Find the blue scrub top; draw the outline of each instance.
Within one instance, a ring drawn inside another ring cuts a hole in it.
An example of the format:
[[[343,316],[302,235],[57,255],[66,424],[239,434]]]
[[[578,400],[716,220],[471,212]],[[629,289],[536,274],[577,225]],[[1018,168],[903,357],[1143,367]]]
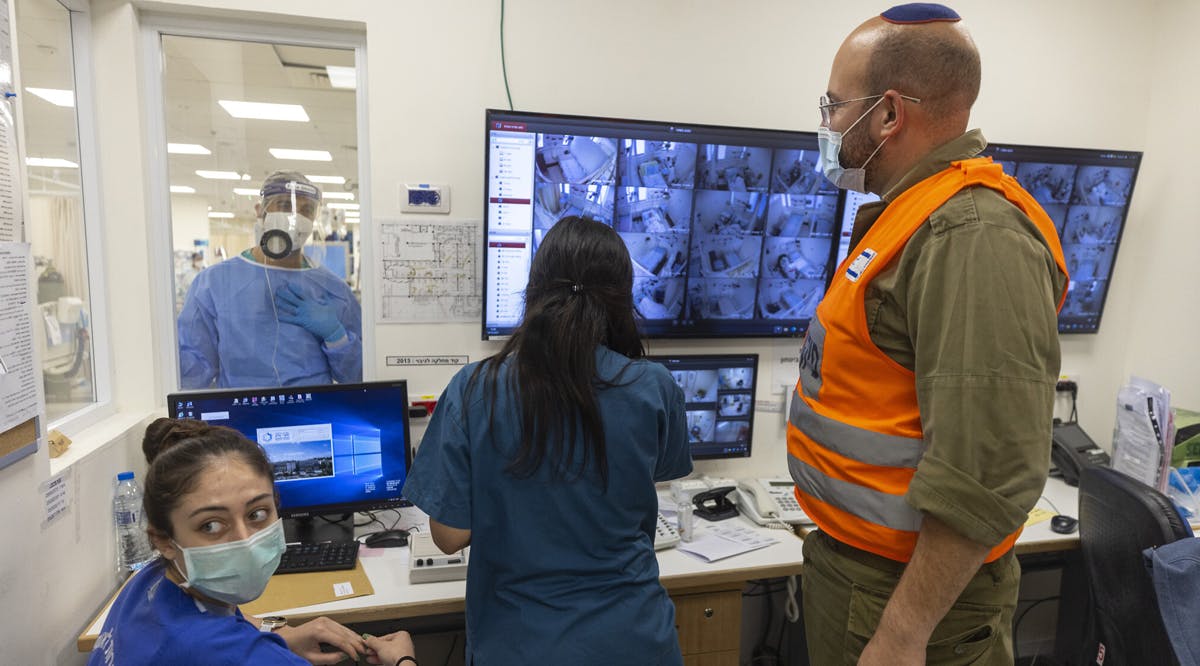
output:
[[[652,540],[658,510],[655,482],[686,476],[693,469],[687,442],[683,393],[663,366],[644,360],[633,361],[602,346],[596,350],[597,376],[625,385],[596,391],[606,438],[609,477],[607,491],[590,465],[581,480],[554,480],[546,463],[530,478],[519,479],[504,471],[520,443],[520,409],[508,382],[513,360],[504,364],[497,385],[495,414],[480,381],[469,387],[467,382],[478,363],[460,369],[438,401],[404,488],[404,496],[442,524],[472,531],[466,599],[467,646],[472,664],[623,664],[682,664],[671,602],[661,584]]]
[[[300,666],[309,662],[290,652],[282,638],[270,632],[261,632],[236,610],[201,603],[165,577],[165,560],[159,558],[134,575],[114,602],[88,660],[88,666],[132,666],[168,664],[180,666],[241,666],[247,664]]]
[[[181,385],[185,389],[216,387],[260,387],[362,382],[362,309],[346,283],[322,267],[296,269],[267,266],[240,255],[202,270],[193,282],[178,320]],[[330,345],[298,325],[277,321],[273,294],[290,283],[296,285],[306,297],[325,301],[337,307],[338,319],[347,331],[346,339]]]

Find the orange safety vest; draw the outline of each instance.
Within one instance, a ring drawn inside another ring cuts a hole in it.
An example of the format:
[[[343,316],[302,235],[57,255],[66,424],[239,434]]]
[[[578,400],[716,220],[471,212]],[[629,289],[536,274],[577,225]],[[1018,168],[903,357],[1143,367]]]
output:
[[[891,359],[870,340],[864,302],[868,284],[899,256],[914,232],[943,204],[965,187],[984,186],[998,191],[1030,217],[1046,241],[1060,272],[1068,274],[1055,225],[1035,200],[990,157],[959,161],[912,187],[892,201],[836,273],[808,331],[800,355],[800,377],[792,400],[788,428],[788,460],[798,502],[820,529],[841,542],[896,561],[910,561],[923,516],[903,499],[925,448],[914,373]],[[989,552],[986,561],[993,561],[1010,549],[1020,533],[1019,528]],[[1060,310],[1066,297],[1065,287],[1057,305]]]

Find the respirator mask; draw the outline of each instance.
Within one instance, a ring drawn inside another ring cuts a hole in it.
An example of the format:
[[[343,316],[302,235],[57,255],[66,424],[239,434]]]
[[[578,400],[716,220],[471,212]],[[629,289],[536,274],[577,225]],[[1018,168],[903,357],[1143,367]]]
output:
[[[276,260],[280,260],[301,249],[312,233],[315,219],[320,205],[320,192],[312,185],[294,181],[269,183],[262,188],[261,218],[254,225],[255,242],[265,256]]]

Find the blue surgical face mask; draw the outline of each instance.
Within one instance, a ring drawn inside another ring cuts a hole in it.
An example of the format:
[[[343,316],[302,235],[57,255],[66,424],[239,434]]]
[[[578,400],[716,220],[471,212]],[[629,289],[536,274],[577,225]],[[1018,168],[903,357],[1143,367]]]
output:
[[[213,599],[231,604],[244,604],[261,596],[270,578],[274,573],[286,548],[282,521],[277,519],[272,525],[243,540],[199,547],[185,548],[171,541],[182,552],[187,573],[182,587],[196,590]]]
[[[824,174],[836,187],[862,193],[866,193],[865,179],[866,175],[865,167],[885,143],[887,139],[880,143],[867,159],[861,167],[845,169],[840,163],[840,151],[844,135],[852,129],[885,98],[881,97],[843,132],[834,131],[824,126],[818,128],[819,156],[818,170]]]

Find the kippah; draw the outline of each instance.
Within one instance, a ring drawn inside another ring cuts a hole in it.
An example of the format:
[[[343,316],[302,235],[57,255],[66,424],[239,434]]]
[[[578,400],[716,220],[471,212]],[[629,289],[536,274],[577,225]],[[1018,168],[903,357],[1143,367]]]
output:
[[[917,24],[935,22],[955,22],[962,19],[953,9],[937,3],[911,3],[892,7],[881,14],[881,18],[891,23],[898,24]]]

